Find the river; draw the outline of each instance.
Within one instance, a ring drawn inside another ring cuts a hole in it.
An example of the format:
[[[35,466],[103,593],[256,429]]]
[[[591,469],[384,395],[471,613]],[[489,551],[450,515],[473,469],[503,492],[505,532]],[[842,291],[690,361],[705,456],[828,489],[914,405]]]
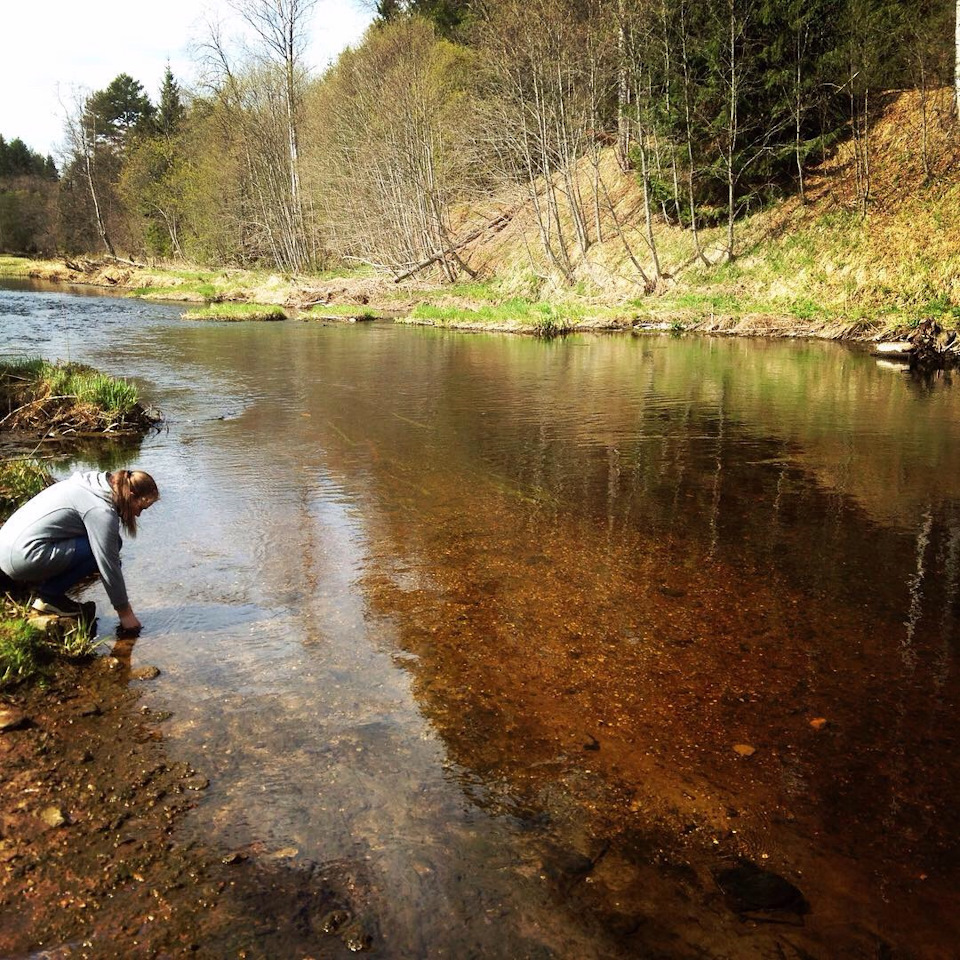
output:
[[[123,553],[130,594],[144,627],[132,661],[161,668],[145,701],[174,715],[163,725],[170,751],[200,769],[211,785],[182,830],[223,847],[283,860],[341,886],[373,935],[373,958],[955,957],[960,937],[960,845],[957,652],[960,578],[960,393],[947,375],[921,381],[861,350],[831,343],[660,336],[581,336],[549,341],[368,323],[185,323],[178,307],[9,284],[0,291],[1,353],[81,361],[136,382],[167,423],[138,450],[99,464],[137,466],[154,474],[163,495]],[[745,911],[724,872],[746,862],[793,885],[806,902]],[[110,610],[99,585],[87,594]],[[59,474],[96,462],[58,464]]]

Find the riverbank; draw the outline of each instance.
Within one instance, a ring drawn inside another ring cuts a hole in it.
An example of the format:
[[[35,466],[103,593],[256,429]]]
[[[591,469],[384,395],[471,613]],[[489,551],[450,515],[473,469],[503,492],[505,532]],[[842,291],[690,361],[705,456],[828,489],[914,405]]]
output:
[[[361,274],[324,278],[288,278],[235,269],[217,271],[166,269],[118,265],[100,260],[72,261],[46,261],[0,256],[0,277],[108,289],[143,299],[184,303],[184,318],[199,320],[314,320],[329,322],[388,319],[401,323],[465,331],[547,335],[581,332],[694,332],[744,336],[810,338],[859,341],[886,340],[906,336],[920,324],[919,315],[887,314],[847,316],[820,311],[807,318],[776,311],[777,304],[753,305],[743,311],[721,297],[665,294],[656,298],[613,303],[601,299],[566,296],[548,302],[519,297],[493,283],[458,284],[440,287],[425,282],[407,281],[398,286],[389,277]]]
[[[308,870],[291,868],[288,851],[259,848],[222,850],[180,838],[175,829],[209,785],[203,774],[169,756],[162,739],[166,715],[139,704],[141,690],[157,672],[151,667],[131,668],[132,642],[120,640],[110,654],[84,663],[63,663],[47,687],[25,686],[0,698],[0,871],[0,955],[5,957],[86,958],[237,956],[250,958],[343,956],[344,943],[363,948],[369,935],[352,914],[349,900]]]
[[[352,320],[386,317],[444,328],[548,335],[580,331],[681,331],[742,336],[799,337],[861,341],[906,339],[925,322],[951,334],[960,322],[960,254],[951,225],[960,217],[960,144],[949,91],[891,93],[868,135],[871,160],[867,200],[855,171],[859,144],[843,143],[830,158],[806,175],[803,196],[791,195],[742,217],[736,223],[733,258],[728,256],[726,226],[704,222],[695,237],[689,227],[658,216],[654,233],[658,265],[655,269],[642,215],[643,192],[634,172],[620,170],[611,151],[604,155],[603,176],[610,181],[617,218],[598,210],[592,244],[578,255],[574,279],[561,281],[537,253],[536,222],[530,203],[517,205],[516,197],[487,197],[479,208],[465,211],[455,233],[471,235],[472,224],[497,222],[497,230],[481,231],[458,252],[473,274],[471,281],[441,285],[426,268],[401,280],[371,267],[318,275],[290,277],[268,272],[186,265],[143,265],[130,261],[71,258],[47,262],[0,256],[0,277],[21,277],[62,284],[94,285],[145,298],[212,306],[211,318],[236,319],[235,304],[270,312],[279,307],[289,319]],[[502,222],[492,215],[510,208]],[[647,282],[636,272],[641,261]]]

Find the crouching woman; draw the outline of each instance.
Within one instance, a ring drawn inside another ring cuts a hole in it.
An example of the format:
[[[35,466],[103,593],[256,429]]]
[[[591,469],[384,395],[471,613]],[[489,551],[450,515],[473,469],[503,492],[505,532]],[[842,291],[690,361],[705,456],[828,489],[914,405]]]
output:
[[[30,585],[37,596],[32,607],[39,612],[76,616],[81,613],[81,606],[65,594],[85,577],[98,573],[124,630],[137,631],[142,626],[129,603],[120,560],[120,526],[131,537],[136,536],[137,520],[141,513],[160,498],[155,481],[146,472],[121,470],[110,473],[90,472],[78,473],[45,489],[17,510],[0,529],[0,569],[15,581]]]

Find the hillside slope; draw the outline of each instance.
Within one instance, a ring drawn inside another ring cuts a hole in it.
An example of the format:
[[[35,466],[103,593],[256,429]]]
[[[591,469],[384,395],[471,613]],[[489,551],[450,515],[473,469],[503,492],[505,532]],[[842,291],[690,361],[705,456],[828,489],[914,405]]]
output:
[[[600,237],[576,263],[576,294],[606,305],[630,306],[639,318],[679,321],[723,330],[752,317],[759,330],[777,334],[785,326],[822,334],[825,325],[835,329],[914,324],[929,315],[953,325],[960,307],[960,141],[949,89],[922,96],[914,90],[890,95],[865,144],[870,177],[866,213],[857,192],[855,145],[848,141],[807,178],[805,203],[793,195],[738,222],[734,262],[724,262],[725,227],[700,231],[709,266],[696,259],[691,232],[659,220],[653,230],[665,279],[655,294],[644,296],[642,282],[626,251],[628,246],[649,275],[654,272],[645,234],[642,191],[636,174],[620,172],[610,150],[600,165],[627,242],[616,236],[615,219],[603,208],[598,219]],[[572,294],[548,269],[541,251],[530,204],[519,208],[506,228],[483,235],[469,247],[465,259],[483,277],[495,278],[504,289],[564,300]],[[476,223],[511,207],[507,200],[472,214]],[[593,166],[584,163],[582,178],[593,177]]]

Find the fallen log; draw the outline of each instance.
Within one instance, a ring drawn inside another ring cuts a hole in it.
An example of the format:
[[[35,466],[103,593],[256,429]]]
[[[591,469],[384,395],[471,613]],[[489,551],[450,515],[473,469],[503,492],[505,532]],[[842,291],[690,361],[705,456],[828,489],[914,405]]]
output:
[[[440,250],[409,268],[394,278],[394,283],[398,283],[424,268],[454,253],[489,230],[500,231],[512,218],[516,211],[509,211],[473,231],[465,237],[455,243]]]

